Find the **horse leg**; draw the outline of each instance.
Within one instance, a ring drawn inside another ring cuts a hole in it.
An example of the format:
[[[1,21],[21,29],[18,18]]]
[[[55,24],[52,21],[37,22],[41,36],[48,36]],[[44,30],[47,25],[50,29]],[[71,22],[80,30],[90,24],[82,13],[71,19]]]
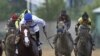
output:
[[[32,49],[34,50],[32,50],[34,54],[34,56],[38,56],[42,53],[39,54],[38,48],[35,41],[33,40],[31,40],[32,44]]]
[[[55,51],[55,56],[62,56],[62,54],[60,54],[56,49]]]
[[[42,56],[42,50],[39,50],[39,56]]]
[[[77,50],[74,49],[74,52],[75,56],[77,56]]]
[[[84,54],[83,54],[79,52],[78,51],[77,56],[88,56]]]
[[[3,50],[0,50],[0,56],[2,56]]]
[[[5,52],[6,56],[10,56],[10,55],[7,50]]]
[[[91,47],[91,51],[90,51],[88,56],[92,56],[92,49]]]
[[[55,48],[55,56],[59,56],[58,53],[58,52]]]
[[[40,55],[38,50],[36,49],[38,48],[35,48],[32,50],[34,54],[34,56],[39,56]]]

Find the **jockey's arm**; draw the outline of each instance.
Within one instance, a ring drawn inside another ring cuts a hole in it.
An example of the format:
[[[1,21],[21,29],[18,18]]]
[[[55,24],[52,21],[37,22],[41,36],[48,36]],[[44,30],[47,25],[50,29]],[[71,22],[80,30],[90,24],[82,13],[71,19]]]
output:
[[[42,19],[38,17],[33,15],[33,18],[31,19],[35,20],[33,21],[43,26],[43,31],[46,36],[47,36],[45,28],[46,24],[46,22]]]
[[[33,15],[32,17],[33,21],[37,23],[38,24],[42,25],[44,27],[46,24],[46,22],[42,19],[38,17]]]

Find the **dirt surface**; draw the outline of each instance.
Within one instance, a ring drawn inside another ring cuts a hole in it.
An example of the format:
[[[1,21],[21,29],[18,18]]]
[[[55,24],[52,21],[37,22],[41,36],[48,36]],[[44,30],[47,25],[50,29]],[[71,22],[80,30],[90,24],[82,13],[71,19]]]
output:
[[[49,47],[43,47],[43,52],[42,56],[55,56],[54,51],[54,50]],[[100,56],[100,49],[95,49],[97,50],[93,51],[92,56]],[[74,56],[74,53],[72,51],[72,56]],[[2,56],[5,56],[5,54],[4,52]]]

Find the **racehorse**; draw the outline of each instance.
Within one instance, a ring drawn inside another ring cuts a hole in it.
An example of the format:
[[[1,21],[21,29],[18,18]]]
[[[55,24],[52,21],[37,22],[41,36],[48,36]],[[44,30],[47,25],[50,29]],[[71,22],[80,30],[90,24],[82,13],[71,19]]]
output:
[[[5,46],[5,52],[6,56],[14,56],[15,48],[15,42],[14,44],[15,40],[16,34],[15,35],[16,29],[12,27],[10,28],[9,28],[5,38],[5,43],[4,41],[5,45],[4,48]]]
[[[18,56],[39,56],[38,49],[36,43],[36,42],[32,37],[30,33],[29,29],[26,25],[22,25],[21,27],[20,36],[19,34],[20,39],[18,43]]]
[[[64,23],[62,22],[64,21],[60,21],[57,26],[59,28],[56,30],[60,31],[57,33],[56,39],[57,37],[57,40],[55,44],[55,55],[58,56],[64,56],[62,55],[67,56],[71,56],[71,53],[73,49],[73,42],[71,41],[71,37],[72,38],[70,33],[66,30],[64,30],[64,28],[67,29],[64,27],[66,27]]]
[[[91,36],[89,32],[90,30],[89,26],[88,26],[84,24],[82,25],[80,25],[79,30],[78,29],[79,33],[78,35],[79,39],[77,45],[77,56],[91,56],[92,52],[92,44],[90,38],[91,40]]]

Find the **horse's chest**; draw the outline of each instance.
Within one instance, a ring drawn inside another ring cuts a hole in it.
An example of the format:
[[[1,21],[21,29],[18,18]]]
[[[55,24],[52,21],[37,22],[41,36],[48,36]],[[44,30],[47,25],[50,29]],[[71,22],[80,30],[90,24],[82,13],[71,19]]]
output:
[[[68,47],[68,42],[64,39],[60,39],[60,37],[57,41],[57,44],[58,48],[65,49]]]

